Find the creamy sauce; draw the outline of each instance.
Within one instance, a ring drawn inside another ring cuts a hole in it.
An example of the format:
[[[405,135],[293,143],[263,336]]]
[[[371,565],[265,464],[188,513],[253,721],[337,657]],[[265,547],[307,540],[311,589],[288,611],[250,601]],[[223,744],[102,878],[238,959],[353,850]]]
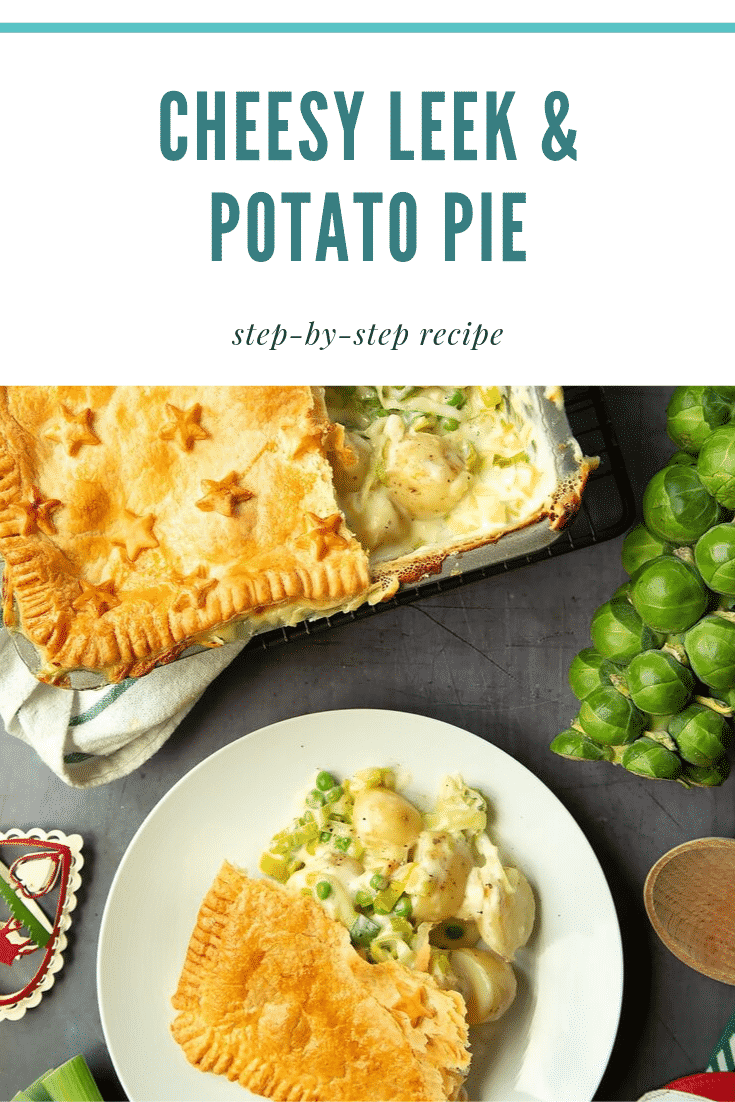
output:
[[[320,773],[304,799],[304,813],[271,840],[271,847],[261,858],[261,871],[282,881],[289,890],[315,896],[330,916],[345,924],[371,961],[393,957],[412,967],[429,967],[442,984],[448,978],[445,950],[428,944],[431,930],[443,923],[461,921],[461,934],[473,945],[481,938],[497,957],[510,962],[531,933],[535,909],[532,891],[520,870],[502,863],[498,850],[485,832],[487,811],[483,797],[457,777],[445,777],[435,807],[422,813],[395,789],[396,778],[390,770],[373,769],[358,773],[339,784],[330,774]],[[372,927],[369,941],[359,941],[366,920]],[[320,777],[332,786],[319,790]]]
[[[555,466],[532,389],[516,387],[326,387],[325,398],[330,418],[344,426],[348,455],[334,457],[336,496],[351,529],[368,551],[372,565],[479,537],[494,536],[529,521],[541,510],[556,486]]]

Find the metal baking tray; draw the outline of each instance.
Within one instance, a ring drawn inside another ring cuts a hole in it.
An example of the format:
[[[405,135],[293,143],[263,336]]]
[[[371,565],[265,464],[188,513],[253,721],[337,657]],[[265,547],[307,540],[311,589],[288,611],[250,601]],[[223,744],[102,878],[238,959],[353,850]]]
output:
[[[602,387],[564,387],[564,408],[572,433],[585,456],[598,456],[600,465],[589,476],[579,509],[572,521],[557,534],[530,528],[506,535],[502,540],[473,552],[474,560],[485,555],[486,561],[480,564],[464,565],[458,570],[445,569],[442,574],[409,586],[402,586],[394,597],[375,605],[363,605],[353,611],[331,615],[258,634],[249,641],[243,650],[268,649],[356,621],[487,578],[612,539],[624,533],[635,520],[635,502],[622,455],[606,405]],[[469,563],[466,555],[461,562]]]

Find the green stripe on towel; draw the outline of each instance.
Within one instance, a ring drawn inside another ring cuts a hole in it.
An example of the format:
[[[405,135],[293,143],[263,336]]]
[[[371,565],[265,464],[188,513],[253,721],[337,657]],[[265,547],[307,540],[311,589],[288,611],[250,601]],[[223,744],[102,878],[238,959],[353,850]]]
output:
[[[113,703],[129,688],[135,683],[135,678],[128,678],[110,688],[101,699],[84,712],[70,718],[69,727],[77,727],[96,718]],[[66,765],[78,765],[93,758],[97,755],[81,752],[73,752],[65,755],[63,759]]]
[[[113,686],[101,699],[85,712],[71,718],[69,722],[69,727],[75,727],[94,719],[116,700],[119,696],[134,684],[136,679],[129,678]]]
[[[735,1011],[727,1024],[720,1040],[711,1055],[706,1071],[710,1072],[727,1071],[731,1072],[735,1071]]]

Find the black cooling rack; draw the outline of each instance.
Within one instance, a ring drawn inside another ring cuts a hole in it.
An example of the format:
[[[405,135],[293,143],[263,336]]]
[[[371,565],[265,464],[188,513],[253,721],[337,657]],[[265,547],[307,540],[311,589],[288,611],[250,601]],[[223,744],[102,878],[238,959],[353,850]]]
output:
[[[635,501],[622,456],[606,406],[602,389],[598,387],[565,387],[564,391],[566,412],[572,432],[585,455],[599,457],[599,467],[590,475],[577,515],[553,543],[539,551],[467,571],[462,574],[425,582],[419,586],[402,588],[394,597],[375,606],[362,606],[353,611],[262,633],[249,642],[246,649],[266,649],[309,635],[315,635],[346,623],[358,620],[487,578],[612,539],[626,531],[635,518]]]

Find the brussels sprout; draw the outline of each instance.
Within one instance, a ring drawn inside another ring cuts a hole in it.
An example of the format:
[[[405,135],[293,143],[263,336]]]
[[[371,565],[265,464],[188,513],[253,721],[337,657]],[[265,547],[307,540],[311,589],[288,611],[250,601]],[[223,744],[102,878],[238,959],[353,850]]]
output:
[[[696,466],[697,460],[697,455],[680,450],[674,453],[667,462],[667,466],[677,465],[690,466]]]
[[[621,584],[613,593],[610,599],[617,598],[622,598],[629,599],[631,585],[630,580]]]
[[[667,430],[670,437],[679,448],[692,453],[698,452],[702,444],[712,431],[727,422],[732,412],[732,401],[725,398],[713,388],[701,386],[681,386],[676,388],[667,408]]]
[[[735,424],[731,423],[715,430],[702,445],[697,464],[697,473],[706,490],[714,497],[719,504],[730,510],[735,510]]]
[[[669,552],[673,551],[673,545],[655,536],[642,524],[638,524],[628,532],[623,542],[621,550],[621,559],[624,570],[630,575],[634,574],[644,563]]]
[[[686,653],[692,668],[697,677],[707,685],[716,690],[726,691],[735,687],[735,623],[721,616],[714,614],[703,617],[687,631],[684,641]]]
[[[730,764],[727,758],[723,757],[711,765],[697,766],[685,763],[683,777],[688,783],[702,787],[713,787],[721,785],[728,777],[730,772]]]
[[[731,730],[727,720],[721,715],[705,705],[693,703],[671,719],[668,728],[668,733],[674,740],[683,759],[694,765],[712,765],[723,756],[730,740]]]
[[[648,650],[634,657],[631,661],[626,672],[627,686],[634,704],[643,711],[652,715],[669,715],[680,712],[690,700],[694,688],[695,680],[691,672],[671,655],[661,650]]]
[[[713,526],[698,540],[694,550],[695,563],[699,572],[707,586],[717,593],[731,596],[735,595],[735,525],[728,523]]]
[[[715,385],[709,388],[726,401],[730,402],[731,406],[735,401],[735,386],[719,385]]]
[[[659,779],[670,779],[674,780],[681,776],[683,768],[682,762],[676,753],[646,735],[637,739],[625,748],[621,760],[622,764],[627,770],[643,777]]]
[[[593,690],[603,684],[610,684],[612,675],[620,672],[618,667],[612,662],[606,659],[593,648],[585,648],[575,656],[570,665],[568,673],[568,682],[572,692],[580,700],[584,699]]]
[[[691,544],[722,518],[722,509],[703,484],[696,468],[676,465],[664,467],[651,478],[644,492],[642,504],[644,522],[649,530],[661,539],[677,544]]]
[[[550,744],[550,749],[555,753],[561,756],[572,759],[594,761],[611,760],[613,755],[609,747],[597,744],[581,732],[568,728],[560,733]]]
[[[632,604],[644,622],[657,632],[671,633],[686,631],[704,614],[708,603],[708,591],[695,569],[676,555],[665,555],[644,564],[633,581],[631,596]]]
[[[590,632],[595,649],[604,657],[616,663],[625,664],[635,655],[643,650],[655,648],[663,642],[663,638],[646,626],[641,617],[626,597],[613,597],[595,611],[592,618]]]
[[[629,698],[610,686],[602,686],[592,692],[581,704],[579,715],[579,722],[584,731],[593,741],[606,745],[622,745],[633,741],[643,730],[645,723],[645,717]]]

